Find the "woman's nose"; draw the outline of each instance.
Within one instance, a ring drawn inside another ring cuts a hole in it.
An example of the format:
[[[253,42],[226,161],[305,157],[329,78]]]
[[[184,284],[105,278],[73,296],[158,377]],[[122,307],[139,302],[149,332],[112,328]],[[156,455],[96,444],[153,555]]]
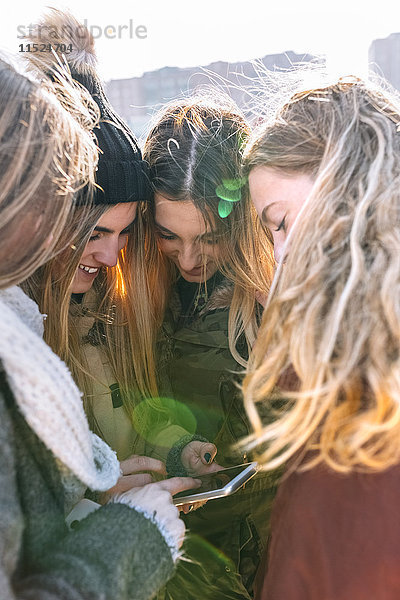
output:
[[[186,271],[189,271],[201,265],[201,257],[199,253],[195,248],[191,247],[186,248],[182,249],[178,256],[179,263],[182,269]]]
[[[101,247],[98,247],[93,255],[96,261],[103,265],[108,267],[112,267],[116,265],[118,261],[119,249],[118,239],[115,240],[105,240]]]

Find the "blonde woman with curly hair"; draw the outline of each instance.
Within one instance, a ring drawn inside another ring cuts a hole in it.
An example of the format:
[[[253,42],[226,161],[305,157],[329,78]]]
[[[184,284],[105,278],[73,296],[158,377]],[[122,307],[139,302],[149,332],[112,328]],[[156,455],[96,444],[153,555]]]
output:
[[[245,404],[255,432],[245,443],[257,451],[266,470],[286,464],[288,468],[275,500],[267,565],[259,571],[257,600],[295,600],[394,600],[400,597],[400,526],[398,518],[400,479],[400,98],[382,88],[349,76],[329,85],[316,86],[296,92],[256,134],[246,153],[245,162],[252,199],[262,222],[269,228],[274,241],[275,256],[279,264],[244,385]],[[257,405],[275,412],[275,419],[269,425],[262,422],[258,414]]]

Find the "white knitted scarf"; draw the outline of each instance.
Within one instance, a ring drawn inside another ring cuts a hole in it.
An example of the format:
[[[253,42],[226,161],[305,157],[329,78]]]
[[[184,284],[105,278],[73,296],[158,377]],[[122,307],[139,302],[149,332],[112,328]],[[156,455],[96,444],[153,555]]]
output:
[[[18,287],[14,287],[0,291],[0,356],[8,381],[20,410],[29,425],[46,446],[78,479],[93,490],[105,491],[115,485],[120,473],[119,463],[114,452],[97,436],[90,431],[83,408],[81,396],[66,365],[52,351],[42,339],[43,329],[43,317],[40,313],[36,304]]]

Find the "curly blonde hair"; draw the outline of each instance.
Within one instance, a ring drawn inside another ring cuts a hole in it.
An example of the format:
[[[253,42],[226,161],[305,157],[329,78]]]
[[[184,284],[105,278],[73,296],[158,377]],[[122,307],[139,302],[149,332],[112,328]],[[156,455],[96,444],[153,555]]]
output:
[[[247,173],[260,164],[287,173],[306,173],[314,178],[313,188],[291,233],[290,250],[285,263],[278,269],[243,386],[245,405],[255,433],[243,442],[250,448],[258,448],[265,469],[275,468],[299,453],[305,469],[323,461],[336,471],[365,470],[382,470],[400,461],[400,133],[400,102],[396,95],[352,76],[332,84],[300,91],[281,107],[273,120],[263,125],[246,152],[245,167]],[[268,425],[263,424],[255,403],[269,408],[276,417]],[[288,385],[286,375],[294,370],[296,385]]]

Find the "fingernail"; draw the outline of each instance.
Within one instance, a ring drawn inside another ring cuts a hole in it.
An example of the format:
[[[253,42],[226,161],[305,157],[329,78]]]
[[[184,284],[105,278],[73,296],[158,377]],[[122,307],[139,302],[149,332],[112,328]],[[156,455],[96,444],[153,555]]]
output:
[[[208,465],[211,462],[212,458],[211,454],[208,451],[206,454],[205,452],[204,458]]]

